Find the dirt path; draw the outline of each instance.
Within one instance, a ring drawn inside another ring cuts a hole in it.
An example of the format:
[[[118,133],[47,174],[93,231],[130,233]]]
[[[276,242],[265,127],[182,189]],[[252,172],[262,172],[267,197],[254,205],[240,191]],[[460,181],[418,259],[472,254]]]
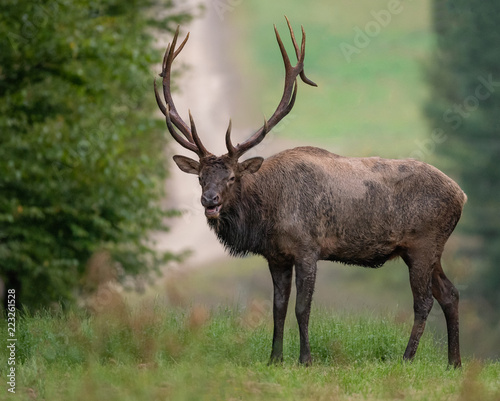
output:
[[[182,38],[189,30],[190,39],[179,57],[174,65],[174,70],[182,65],[181,76],[172,83],[177,90],[173,97],[178,111],[187,120],[187,110],[190,109],[197,123],[197,127],[206,147],[210,149],[218,149],[217,136],[208,134],[218,132],[222,129],[223,123],[219,116],[227,114],[228,107],[225,94],[228,89],[225,76],[229,73],[226,68],[220,68],[226,55],[221,52],[220,39],[222,35],[222,29],[216,20],[217,16],[211,12],[212,8],[208,5],[201,17],[194,18],[192,23],[181,31]],[[199,199],[200,195],[196,177],[181,172],[171,160],[169,167],[170,177],[166,183],[168,197],[167,207],[183,211],[182,217],[170,220],[170,232],[159,234],[156,238],[159,249],[180,252],[190,249],[194,252],[183,264],[193,267],[224,257],[224,251],[208,228]],[[197,157],[191,152],[187,151],[172,140],[168,152],[172,154],[183,154],[190,157]],[[201,13],[193,4],[192,12],[196,15]],[[218,104],[219,113],[213,113],[213,107]]]
[[[190,38],[186,46],[176,61],[174,68],[183,65],[181,78],[173,82],[173,86],[178,88],[173,98],[177,109],[187,122],[187,110],[190,109],[197,124],[198,131],[206,147],[215,154],[225,154],[224,136],[230,116],[241,113],[236,107],[252,112],[251,100],[244,105],[242,93],[242,77],[238,70],[236,56],[231,53],[231,42],[240,38],[235,38],[235,31],[228,18],[223,18],[211,2],[207,2],[201,17],[195,18],[192,23],[181,31],[183,38],[189,29]],[[196,177],[181,172],[171,160],[169,168],[170,177],[166,183],[168,193],[167,206],[183,211],[183,216],[170,221],[171,232],[156,235],[159,249],[180,252],[190,249],[193,253],[178,267],[185,268],[195,268],[227,257],[222,246],[208,227],[200,201],[200,190]],[[250,157],[258,154],[266,157],[290,146],[282,140],[278,140],[270,133],[264,144],[249,152],[245,157]],[[183,154],[190,157],[196,156],[172,141],[169,152],[173,154]],[[232,127],[237,140],[253,131],[250,127],[242,128],[239,120],[240,127]],[[277,101],[281,94],[276,94]]]

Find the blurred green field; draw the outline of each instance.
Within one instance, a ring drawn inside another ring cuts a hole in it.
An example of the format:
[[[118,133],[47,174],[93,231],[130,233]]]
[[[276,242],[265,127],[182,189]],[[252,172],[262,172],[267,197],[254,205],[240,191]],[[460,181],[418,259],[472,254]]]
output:
[[[423,77],[422,67],[430,51],[433,37],[430,28],[430,1],[401,1],[396,13],[390,13],[388,4],[392,2],[365,0],[353,2],[344,0],[334,2],[322,1],[311,2],[283,1],[267,2],[260,0],[238,4],[231,16],[249,47],[240,50],[255,99],[259,99],[262,111],[269,117],[278,102],[283,83],[283,70],[281,58],[272,27],[276,23],[290,55],[294,55],[283,14],[288,16],[296,33],[300,38],[300,24],[304,26],[307,36],[305,70],[308,76],[319,85],[317,89],[300,83],[297,102],[279,135],[298,140],[302,143],[316,144],[338,153],[351,156],[407,157],[418,147],[415,141],[425,139],[430,131],[421,114],[421,106],[427,92]],[[369,34],[348,63],[341,48],[342,43],[354,46],[358,28]]]
[[[19,319],[16,327],[19,347],[16,354],[16,395],[7,393],[5,383],[0,386],[0,400],[108,400],[269,400],[383,400],[394,399],[417,400],[469,400],[494,401],[500,398],[500,364],[466,359],[462,370],[448,369],[442,339],[428,336],[421,343],[414,363],[402,363],[401,355],[406,345],[407,330],[393,315],[380,319],[364,315],[332,314],[318,308],[313,309],[310,333],[314,366],[307,368],[297,365],[299,342],[296,324],[288,322],[285,335],[284,364],[276,366],[267,366],[272,335],[270,312],[259,307],[241,308],[235,306],[210,310],[201,306],[189,308],[173,308],[160,300],[128,306],[118,294],[109,298],[105,308],[91,312],[44,313]],[[7,366],[7,353],[0,353],[0,366]],[[5,325],[0,325],[0,336],[7,338]]]
[[[23,316],[17,323],[16,395],[8,394],[5,382],[0,385],[0,400],[206,400],[392,400],[498,400],[500,396],[500,363],[474,360],[473,353],[483,356],[489,352],[484,327],[465,300],[461,305],[462,337],[466,355],[463,370],[447,369],[444,318],[438,306],[433,309],[414,364],[401,361],[412,324],[412,301],[407,268],[401,261],[392,262],[380,269],[367,269],[320,262],[310,329],[314,365],[308,369],[297,365],[299,342],[292,298],[285,333],[285,360],[282,366],[267,366],[272,336],[272,282],[264,259],[257,257],[238,259],[228,257],[198,269],[173,271],[143,298],[131,293],[128,303],[112,287],[86,310]],[[430,131],[419,111],[427,93],[421,68],[432,46],[429,18],[429,1],[401,1],[401,11],[348,62],[339,47],[343,43],[354,44],[357,26],[362,30],[377,18],[372,13],[387,9],[389,1],[367,0],[326,2],[273,1],[233,1],[231,11],[226,14],[239,36],[238,42],[249,45],[237,51],[243,73],[247,75],[249,96],[268,117],[281,96],[283,67],[271,24],[276,23],[292,55],[283,14],[288,15],[297,34],[302,23],[307,31],[306,72],[320,87],[312,88],[300,83],[296,107],[275,133],[288,142],[317,145],[348,156],[406,157],[421,149],[416,142],[426,140]],[[453,249],[460,246],[460,238],[453,238],[443,264],[450,278],[462,290],[466,288],[469,265],[455,259]],[[8,353],[0,353],[0,370],[4,379]],[[0,337],[7,338],[6,325],[0,325]],[[431,152],[425,153],[425,161],[436,163]]]
[[[387,12],[390,2],[366,0],[351,2],[344,0],[335,2],[319,1],[312,3],[293,1],[259,1],[239,2],[225,14],[234,28],[238,43],[246,43],[245,48],[234,48],[246,81],[247,97],[269,118],[282,94],[283,76],[282,60],[272,27],[276,23],[290,55],[294,55],[283,14],[288,16],[298,37],[301,23],[307,32],[305,73],[320,86],[316,89],[299,82],[297,102],[291,113],[264,142],[280,138],[284,140],[283,149],[294,144],[313,144],[344,155],[394,157],[423,156],[423,160],[444,168],[434,154],[428,140],[431,131],[421,113],[422,104],[428,92],[424,80],[423,67],[431,50],[433,39],[430,23],[430,1],[400,1],[397,14],[391,14],[390,20],[366,46],[348,62],[339,46],[343,43],[354,45],[358,29],[365,30],[377,22],[378,16]],[[382,269],[366,269],[329,263],[320,263],[314,298],[315,305],[353,312],[369,311],[376,315],[395,314],[410,327],[413,318],[412,301],[407,266],[400,260],[387,263]],[[174,294],[173,301],[188,305],[194,302],[208,305],[231,304],[247,305],[255,299],[272,300],[272,283],[266,262],[260,257],[237,259],[228,257],[224,260],[215,262],[194,271],[178,272],[167,278],[167,292]],[[465,355],[492,357],[491,343],[497,332],[477,317],[475,307],[463,295],[461,305],[462,348]],[[462,293],[466,293],[472,270],[469,260],[455,258],[454,251],[465,244],[455,233],[447,246],[442,264],[448,276]],[[444,317],[437,303],[430,314],[427,330],[445,334]],[[482,341],[476,341],[476,332],[482,332]]]

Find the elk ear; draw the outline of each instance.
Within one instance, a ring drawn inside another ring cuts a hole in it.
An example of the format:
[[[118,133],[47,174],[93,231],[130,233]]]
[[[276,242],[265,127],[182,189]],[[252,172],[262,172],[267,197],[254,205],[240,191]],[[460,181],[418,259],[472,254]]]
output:
[[[252,174],[258,171],[260,168],[264,160],[264,158],[260,157],[255,157],[244,161],[239,164],[240,175],[248,174]]]
[[[184,156],[178,155],[173,156],[174,163],[176,163],[180,170],[181,170],[186,173],[198,175],[199,171],[200,163],[190,158]]]

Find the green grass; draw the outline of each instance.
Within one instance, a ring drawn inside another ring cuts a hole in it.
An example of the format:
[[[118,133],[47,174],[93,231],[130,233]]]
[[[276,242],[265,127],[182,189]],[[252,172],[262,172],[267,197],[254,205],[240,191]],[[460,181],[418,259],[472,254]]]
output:
[[[403,364],[401,357],[407,342],[408,327],[390,318],[380,319],[367,316],[333,315],[325,310],[314,310],[311,317],[310,335],[314,366],[307,368],[298,365],[298,332],[293,318],[288,320],[285,340],[284,363],[278,366],[267,366],[272,334],[270,313],[258,308],[209,310],[200,306],[181,309],[168,307],[159,301],[128,307],[117,297],[100,313],[45,313],[21,318],[18,322],[17,385],[16,399],[75,400],[258,400],[269,399],[298,400],[376,400],[381,399],[432,400],[497,400],[500,395],[500,364],[466,361],[462,370],[448,369],[442,340],[429,335],[424,336],[415,361]],[[15,399],[2,385],[0,400]],[[5,352],[0,355],[0,366],[7,366]],[[6,328],[2,326],[0,336],[7,338]]]
[[[429,1],[401,1],[401,13],[392,15],[390,23],[380,29],[380,34],[370,38],[369,44],[347,61],[340,47],[342,43],[354,44],[355,28],[365,29],[366,24],[374,20],[372,13],[387,9],[387,1],[362,0],[355,2],[344,0],[333,3],[329,1],[306,2],[278,0],[272,2],[258,0],[243,3],[235,8],[232,16],[235,24],[244,35],[244,43],[251,44],[238,51],[238,58],[244,60],[243,67],[250,84],[248,90],[254,92],[252,97],[267,117],[274,110],[282,90],[283,70],[281,58],[272,28],[276,24],[291,56],[293,55],[283,15],[288,14],[297,35],[300,35],[300,24],[304,26],[307,36],[305,70],[308,76],[319,85],[316,89],[300,83],[297,102],[291,114],[277,131],[280,137],[298,140],[302,143],[319,145],[336,152],[354,156],[378,155],[384,157],[408,157],[417,146],[414,141],[428,137],[430,130],[421,114],[422,103],[427,95],[426,85],[423,81],[422,65],[430,52],[433,38],[429,21]]]

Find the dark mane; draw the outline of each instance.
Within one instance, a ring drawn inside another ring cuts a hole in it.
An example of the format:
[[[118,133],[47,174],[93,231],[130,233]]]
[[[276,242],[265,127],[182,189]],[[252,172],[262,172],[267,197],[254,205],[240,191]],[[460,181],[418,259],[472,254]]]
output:
[[[254,197],[242,197],[238,196],[238,200],[221,212],[220,218],[215,220],[211,219],[208,220],[209,227],[214,230],[219,240],[232,256],[236,256],[243,257],[250,253],[263,255],[269,246],[269,240],[270,222],[262,216],[263,208],[261,197],[253,193]]]

